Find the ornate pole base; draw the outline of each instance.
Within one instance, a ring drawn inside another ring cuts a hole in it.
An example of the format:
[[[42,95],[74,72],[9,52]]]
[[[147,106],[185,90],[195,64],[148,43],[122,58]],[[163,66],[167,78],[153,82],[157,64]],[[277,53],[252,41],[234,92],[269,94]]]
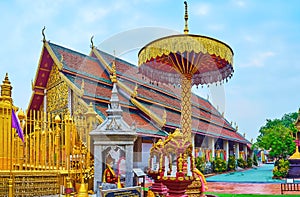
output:
[[[187,196],[190,197],[201,197],[205,195],[203,194],[205,193],[201,192],[201,189],[202,185],[200,180],[195,180],[187,187],[186,192]]]
[[[172,180],[171,177],[168,177],[168,179],[163,180],[163,184],[167,186],[168,190],[168,195],[166,196],[173,197],[187,197],[189,196],[185,194],[187,188],[190,183],[191,185],[192,180],[189,179],[179,180],[178,179]],[[188,178],[187,176],[186,178]]]
[[[155,181],[151,187],[151,192],[152,190],[155,194],[159,194],[159,196],[167,196],[168,192],[168,191],[167,187],[163,184],[161,180],[155,180]]]
[[[167,187],[163,184],[161,179],[158,179],[159,174],[157,173],[153,173],[155,172],[148,171],[148,175],[154,180],[154,182],[151,187],[151,191],[156,195],[158,194],[160,196],[166,196],[168,192],[168,191]]]

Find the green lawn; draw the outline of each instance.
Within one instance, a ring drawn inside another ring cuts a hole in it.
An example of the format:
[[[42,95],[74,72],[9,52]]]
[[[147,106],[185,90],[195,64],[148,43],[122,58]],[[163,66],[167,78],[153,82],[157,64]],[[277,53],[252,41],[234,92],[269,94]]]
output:
[[[213,193],[208,192],[205,194],[211,194],[215,195],[219,197],[267,197],[282,196],[282,197],[289,196],[293,197],[298,196],[300,195],[298,194],[282,194],[284,195],[278,194],[229,194]]]

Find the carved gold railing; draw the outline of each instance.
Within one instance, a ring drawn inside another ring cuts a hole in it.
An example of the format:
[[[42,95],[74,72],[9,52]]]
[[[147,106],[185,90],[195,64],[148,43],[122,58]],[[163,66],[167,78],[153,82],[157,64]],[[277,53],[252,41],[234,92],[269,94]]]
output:
[[[12,184],[14,196],[29,196],[30,191],[34,191],[34,196],[50,195],[59,193],[61,188],[66,184],[66,176],[71,177],[74,184],[83,176],[89,184],[94,181],[88,180],[93,178],[93,158],[89,152],[90,142],[89,131],[92,130],[92,124],[87,122],[86,116],[78,117],[72,117],[68,114],[61,114],[45,113],[37,111],[30,111],[26,116],[20,111],[18,115],[24,135],[24,141],[23,143],[16,131],[11,125],[11,107],[0,107],[0,196],[7,196],[9,187],[8,180],[13,180]]]
[[[9,180],[12,180],[13,192],[13,196],[43,196],[57,194],[60,192],[60,179],[59,172],[56,173],[47,171],[36,171],[35,173],[31,173],[22,171],[12,171],[12,173],[6,173],[2,171],[0,173],[0,196],[8,196],[9,188]]]

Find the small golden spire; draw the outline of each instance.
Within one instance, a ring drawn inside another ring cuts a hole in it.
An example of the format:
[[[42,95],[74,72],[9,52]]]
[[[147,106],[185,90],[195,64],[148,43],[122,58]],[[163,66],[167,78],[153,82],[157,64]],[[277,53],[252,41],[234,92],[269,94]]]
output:
[[[8,73],[6,73],[3,83],[1,86],[1,96],[2,96],[6,97],[11,98],[11,93],[12,87],[8,77]]]
[[[188,34],[189,31],[188,26],[188,10],[187,6],[188,8],[187,3],[188,2],[184,1],[185,7],[185,16],[184,14],[185,23],[184,34]]]
[[[86,185],[84,181],[84,177],[82,175],[81,178],[81,182],[78,192],[77,197],[88,197],[88,187],[87,189]]]
[[[60,117],[58,116],[60,115],[56,115],[55,118],[55,123],[60,123],[61,121]]]
[[[24,120],[26,117],[26,116],[21,108],[18,114],[18,117],[20,121]]]
[[[112,64],[111,70],[112,70],[110,77],[110,78],[112,82],[113,83],[117,83],[117,76],[116,71],[115,56],[115,49],[114,51],[114,58]]]

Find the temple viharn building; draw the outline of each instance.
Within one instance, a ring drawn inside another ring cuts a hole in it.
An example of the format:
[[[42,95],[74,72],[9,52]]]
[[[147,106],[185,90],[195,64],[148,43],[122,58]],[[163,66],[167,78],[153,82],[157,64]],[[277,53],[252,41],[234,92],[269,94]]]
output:
[[[97,115],[97,124],[101,123],[107,115],[106,112],[112,89],[112,80],[116,78],[118,91],[124,119],[129,125],[133,124],[136,126],[138,137],[134,145],[134,166],[142,168],[147,167],[148,155],[149,149],[155,141],[166,136],[180,126],[180,88],[150,81],[145,77],[139,74],[137,66],[102,51],[93,45],[89,54],[84,54],[56,44],[44,40],[39,62],[36,73],[35,79],[32,85],[33,90],[31,99],[28,106],[28,110],[44,111],[49,113],[66,112],[73,116],[77,116],[86,112],[90,104],[92,106]],[[217,155],[228,161],[228,155],[246,158],[250,151],[249,146],[250,142],[233,127],[226,119],[209,101],[194,94],[192,96],[192,127],[193,139],[195,147],[195,156],[205,156],[207,160],[211,160]]]

